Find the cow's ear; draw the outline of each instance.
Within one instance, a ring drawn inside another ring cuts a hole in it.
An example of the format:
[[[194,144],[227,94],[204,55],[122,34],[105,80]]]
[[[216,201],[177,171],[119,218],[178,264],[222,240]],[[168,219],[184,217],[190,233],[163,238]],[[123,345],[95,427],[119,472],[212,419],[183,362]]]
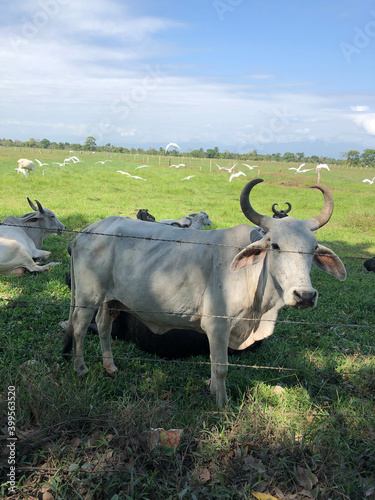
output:
[[[33,213],[31,214],[27,214],[29,215],[21,220],[25,223],[34,222],[35,222],[39,221],[42,217],[37,213]]]
[[[258,264],[258,263],[263,261],[266,255],[267,251],[264,245],[260,242],[255,242],[245,248],[235,256],[232,262],[230,267],[231,271],[236,271],[243,268],[247,266]]]
[[[338,280],[343,281],[346,279],[346,270],[342,262],[339,258],[333,251],[328,248],[321,245],[318,245],[313,258],[313,262],[319,269],[336,277]]]

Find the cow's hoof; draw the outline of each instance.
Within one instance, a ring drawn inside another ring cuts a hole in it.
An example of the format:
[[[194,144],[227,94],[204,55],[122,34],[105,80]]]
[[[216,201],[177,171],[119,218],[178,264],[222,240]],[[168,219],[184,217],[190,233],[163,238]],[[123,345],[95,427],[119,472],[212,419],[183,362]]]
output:
[[[82,377],[86,375],[87,375],[88,371],[89,371],[86,365],[82,365],[75,369],[77,376]]]
[[[104,367],[104,369],[109,376],[113,378],[118,374],[118,370],[116,366],[113,365],[113,367],[109,368]]]

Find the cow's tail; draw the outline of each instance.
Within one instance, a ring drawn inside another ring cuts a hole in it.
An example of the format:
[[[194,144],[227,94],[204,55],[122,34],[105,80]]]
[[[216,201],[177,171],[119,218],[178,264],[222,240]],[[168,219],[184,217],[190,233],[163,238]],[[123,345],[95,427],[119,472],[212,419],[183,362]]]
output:
[[[73,315],[75,303],[75,282],[74,271],[73,252],[69,252],[71,255],[71,296],[69,316],[68,323],[66,329],[65,328],[64,342],[62,354],[65,356],[69,355],[72,350],[73,346],[74,331],[73,326]]]

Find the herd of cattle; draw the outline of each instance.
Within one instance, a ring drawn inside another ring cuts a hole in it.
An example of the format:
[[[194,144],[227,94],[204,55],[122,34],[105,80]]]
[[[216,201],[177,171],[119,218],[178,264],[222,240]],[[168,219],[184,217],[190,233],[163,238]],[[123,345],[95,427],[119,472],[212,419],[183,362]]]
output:
[[[227,400],[225,383],[229,354],[254,347],[273,333],[279,310],[284,306],[299,309],[315,307],[319,293],[312,287],[309,276],[312,264],[340,280],[346,280],[346,271],[342,262],[332,250],[317,243],[314,232],[328,222],[333,212],[333,199],[329,190],[321,185],[311,186],[321,191],[324,197],[324,206],[318,216],[305,220],[299,220],[287,215],[291,208],[278,212],[273,204],[274,217],[257,213],[249,201],[252,190],[263,179],[253,179],[243,188],[240,199],[241,211],[254,226],[243,224],[228,229],[200,230],[212,223],[204,211],[181,219],[157,221],[147,210],[140,210],[136,219],[111,216],[90,225],[75,238],[70,248],[71,266],[69,281],[71,285],[71,303],[69,318],[66,324],[63,353],[68,355],[74,342],[74,369],[79,376],[89,372],[84,360],[84,337],[95,316],[94,328],[99,334],[105,370],[113,376],[116,372],[111,347],[111,335],[134,339],[141,349],[168,357],[174,357],[209,352],[211,360],[211,391],[220,406]],[[36,272],[47,270],[58,263],[38,264],[33,259],[46,259],[51,253],[42,249],[43,239],[52,234],[61,234],[65,227],[52,212],[35,200],[36,206],[27,198],[33,212],[17,217],[6,217],[0,225],[0,274],[21,274],[25,271]],[[375,257],[365,262],[366,270],[375,271]]]

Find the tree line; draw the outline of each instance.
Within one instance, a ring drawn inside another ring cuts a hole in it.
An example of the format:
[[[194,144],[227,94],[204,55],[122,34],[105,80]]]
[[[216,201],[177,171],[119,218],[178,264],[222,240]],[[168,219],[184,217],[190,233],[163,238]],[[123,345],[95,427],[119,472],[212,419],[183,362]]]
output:
[[[375,166],[375,149],[365,149],[362,153],[356,150],[351,150],[345,153],[341,153],[342,159],[339,159],[315,155],[307,156],[302,152],[293,153],[289,152],[283,153],[261,154],[254,150],[242,154],[231,152],[227,150],[220,152],[218,147],[203,149],[189,149],[184,152],[174,149],[166,151],[162,146],[158,149],[152,147],[147,149],[141,148],[131,148],[114,146],[109,143],[102,146],[98,146],[94,137],[88,136],[83,144],[75,143],[48,141],[48,139],[36,140],[32,137],[27,141],[14,140],[10,139],[0,139],[0,146],[7,147],[25,147],[43,149],[53,149],[62,150],[85,151],[110,152],[134,154],[186,156],[197,158],[245,160],[250,160],[256,162],[260,161],[283,162],[327,163],[340,165],[344,164],[355,167]]]

